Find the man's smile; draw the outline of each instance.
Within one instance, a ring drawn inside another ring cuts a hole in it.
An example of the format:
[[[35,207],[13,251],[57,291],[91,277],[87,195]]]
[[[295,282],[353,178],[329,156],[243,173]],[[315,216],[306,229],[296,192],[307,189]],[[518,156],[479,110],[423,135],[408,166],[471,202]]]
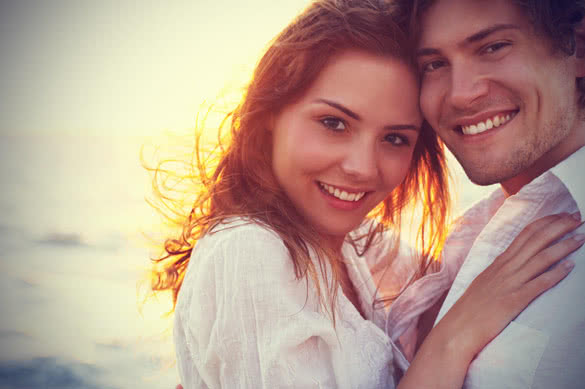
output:
[[[518,111],[514,111],[508,112],[499,113],[488,118],[487,119],[474,122],[471,124],[460,124],[457,129],[465,135],[473,135],[477,134],[482,133],[493,128],[499,127],[505,124],[514,118]]]

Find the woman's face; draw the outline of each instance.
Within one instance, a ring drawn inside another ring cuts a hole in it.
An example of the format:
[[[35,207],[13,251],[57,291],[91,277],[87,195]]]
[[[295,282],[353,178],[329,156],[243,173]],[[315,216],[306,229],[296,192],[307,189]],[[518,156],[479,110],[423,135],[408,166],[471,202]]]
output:
[[[356,50],[347,50],[333,57],[304,95],[294,103],[285,107],[275,118],[273,125],[273,169],[277,180],[300,213],[326,237],[340,243],[346,234],[358,226],[367,214],[404,180],[410,166],[413,150],[418,137],[422,121],[418,103],[419,90],[414,73],[407,65],[395,59],[371,54]]]

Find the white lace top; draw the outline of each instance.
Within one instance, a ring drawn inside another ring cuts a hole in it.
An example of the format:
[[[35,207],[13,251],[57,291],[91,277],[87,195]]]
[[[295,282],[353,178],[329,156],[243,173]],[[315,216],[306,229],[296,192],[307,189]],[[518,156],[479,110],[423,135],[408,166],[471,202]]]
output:
[[[226,228],[222,225],[199,241],[190,261],[178,299],[175,314],[174,338],[181,381],[185,389],[204,388],[394,388],[390,339],[382,329],[386,319],[384,309],[372,310],[375,287],[369,268],[373,265],[368,261],[381,257],[382,247],[371,248],[365,257],[359,257],[349,244],[344,245],[343,252],[348,263],[349,276],[356,289],[362,309],[368,319],[364,319],[339,289],[338,306],[335,328],[330,318],[319,306],[312,282],[296,281],[292,262],[283,241],[272,231],[257,224],[237,220]]]

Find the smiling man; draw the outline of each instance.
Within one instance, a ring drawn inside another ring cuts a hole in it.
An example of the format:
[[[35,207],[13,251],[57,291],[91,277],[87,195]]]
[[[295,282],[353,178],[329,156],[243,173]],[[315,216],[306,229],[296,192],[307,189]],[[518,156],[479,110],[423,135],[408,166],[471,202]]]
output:
[[[444,267],[434,278],[421,280],[402,300],[398,299],[389,316],[388,327],[391,337],[399,343],[396,360],[404,370],[415,351],[408,339],[418,332],[420,340],[463,294],[474,278],[496,258],[529,222],[546,215],[565,212],[585,217],[585,180],[582,173],[585,168],[585,44],[583,34],[584,0],[456,0],[408,1],[404,6],[412,31],[417,37],[417,57],[421,78],[421,106],[424,115],[460,163],[472,182],[482,185],[501,183],[501,188],[466,212],[445,246],[443,255]],[[538,298],[477,356],[469,369],[464,386],[468,388],[582,388],[585,384],[585,328],[585,247],[569,256],[577,265],[565,280]],[[421,317],[417,314],[434,306]],[[584,233],[582,226],[576,233]]]
[[[441,0],[432,5],[422,14],[417,56],[422,78],[421,106],[427,119],[459,161],[472,181],[481,185],[501,183],[507,195],[511,195],[538,176],[568,157],[584,144],[585,133],[576,79],[585,75],[585,64],[582,58],[569,54],[582,49],[580,40],[569,34],[555,42],[536,26],[523,9],[506,0],[491,1]]]

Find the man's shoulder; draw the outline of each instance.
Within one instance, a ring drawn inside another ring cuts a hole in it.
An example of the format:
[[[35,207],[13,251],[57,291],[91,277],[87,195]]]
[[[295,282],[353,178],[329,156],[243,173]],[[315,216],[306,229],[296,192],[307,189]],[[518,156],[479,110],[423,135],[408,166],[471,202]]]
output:
[[[456,217],[452,226],[449,237],[450,238],[468,230],[470,225],[485,226],[505,200],[505,195],[501,188],[497,187],[491,192],[482,197],[462,212],[462,214]]]
[[[585,216],[585,181],[583,178],[583,169],[585,169],[585,147],[582,147],[550,170],[563,184],[576,202],[583,216]]]

